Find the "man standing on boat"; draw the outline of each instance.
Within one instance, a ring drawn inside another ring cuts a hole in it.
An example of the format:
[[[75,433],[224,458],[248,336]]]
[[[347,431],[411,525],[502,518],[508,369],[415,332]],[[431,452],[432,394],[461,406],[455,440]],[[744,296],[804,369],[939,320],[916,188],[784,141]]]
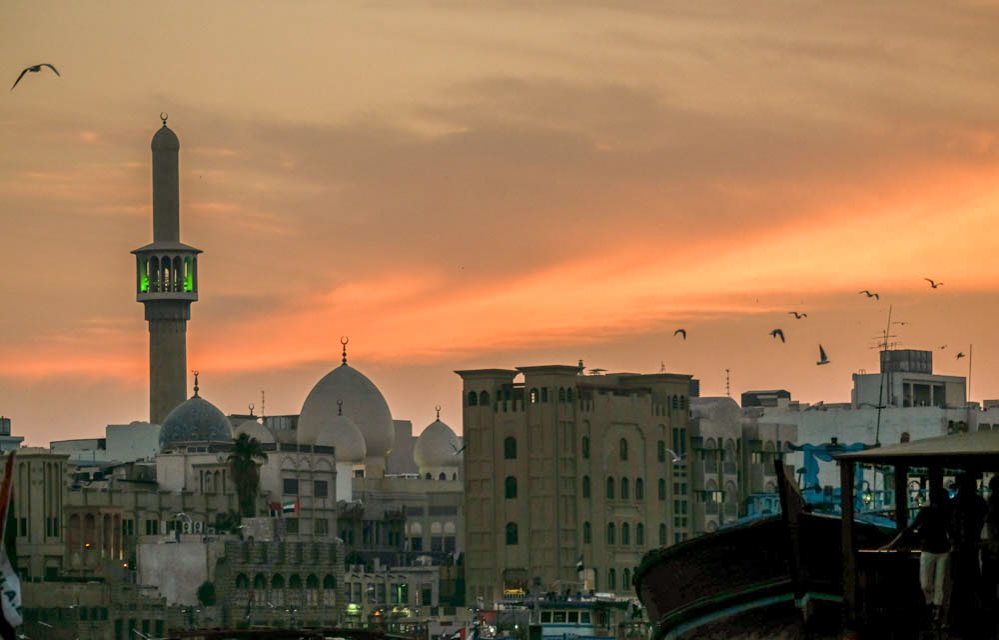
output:
[[[956,476],[957,493],[951,501],[951,537],[953,545],[954,584],[951,611],[955,627],[962,627],[966,630],[974,633],[981,630],[981,600],[980,595],[981,577],[979,560],[981,535],[988,509],[986,502],[978,493],[975,475],[965,472]]]
[[[883,548],[892,549],[904,538],[912,533],[918,533],[921,544],[920,565],[919,575],[921,587],[933,621],[937,624],[944,619],[942,614],[949,600],[951,580],[950,561],[951,543],[948,533],[951,520],[947,493],[941,488],[933,488],[930,493],[930,504],[922,508],[911,525],[902,531]]]

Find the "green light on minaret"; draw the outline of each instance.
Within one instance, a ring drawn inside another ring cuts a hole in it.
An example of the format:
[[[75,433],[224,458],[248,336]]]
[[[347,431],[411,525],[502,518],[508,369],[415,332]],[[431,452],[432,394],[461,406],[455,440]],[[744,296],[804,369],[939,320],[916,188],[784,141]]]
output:
[[[189,257],[185,259],[186,273],[184,284],[184,291],[189,292],[193,291],[193,274],[192,261]]]
[[[148,292],[149,284],[149,280],[147,272],[147,268],[148,260],[143,257],[140,261],[140,271],[139,275],[140,285],[140,292],[144,293]]]

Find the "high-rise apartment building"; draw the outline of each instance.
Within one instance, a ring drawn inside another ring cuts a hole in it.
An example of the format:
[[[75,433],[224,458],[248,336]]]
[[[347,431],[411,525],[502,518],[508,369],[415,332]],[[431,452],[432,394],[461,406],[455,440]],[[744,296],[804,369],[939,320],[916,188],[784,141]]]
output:
[[[629,593],[635,568],[647,550],[690,536],[692,523],[672,519],[673,505],[688,502],[692,493],[686,456],[690,445],[689,375],[665,374],[644,375],[632,374],[583,375],[582,366],[551,366],[457,371],[463,380],[463,421],[466,547],[465,563],[469,605],[487,605],[509,593],[582,590],[579,567],[594,571],[591,587],[599,591]]]

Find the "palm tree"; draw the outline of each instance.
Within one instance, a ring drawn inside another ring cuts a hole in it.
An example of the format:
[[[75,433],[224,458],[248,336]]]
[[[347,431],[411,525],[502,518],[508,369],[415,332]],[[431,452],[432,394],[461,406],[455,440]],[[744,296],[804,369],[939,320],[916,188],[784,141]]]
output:
[[[238,497],[239,511],[242,516],[249,517],[255,517],[255,505],[259,482],[258,459],[261,463],[267,460],[267,455],[264,451],[260,442],[255,438],[245,433],[241,433],[234,441],[234,447],[227,460],[231,466],[232,475]]]

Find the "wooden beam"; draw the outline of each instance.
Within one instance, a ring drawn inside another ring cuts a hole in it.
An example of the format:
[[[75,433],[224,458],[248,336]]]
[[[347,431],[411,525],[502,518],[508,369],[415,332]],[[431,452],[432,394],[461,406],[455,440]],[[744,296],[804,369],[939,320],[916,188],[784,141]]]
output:
[[[907,527],[909,511],[908,506],[908,467],[903,464],[896,464],[894,469],[895,481],[894,492],[895,506],[894,510],[895,514],[896,531],[900,532]]]
[[[850,461],[839,460],[841,481],[841,534],[844,611],[844,624],[847,630],[856,630],[857,614],[857,559],[854,544],[854,463]]]

